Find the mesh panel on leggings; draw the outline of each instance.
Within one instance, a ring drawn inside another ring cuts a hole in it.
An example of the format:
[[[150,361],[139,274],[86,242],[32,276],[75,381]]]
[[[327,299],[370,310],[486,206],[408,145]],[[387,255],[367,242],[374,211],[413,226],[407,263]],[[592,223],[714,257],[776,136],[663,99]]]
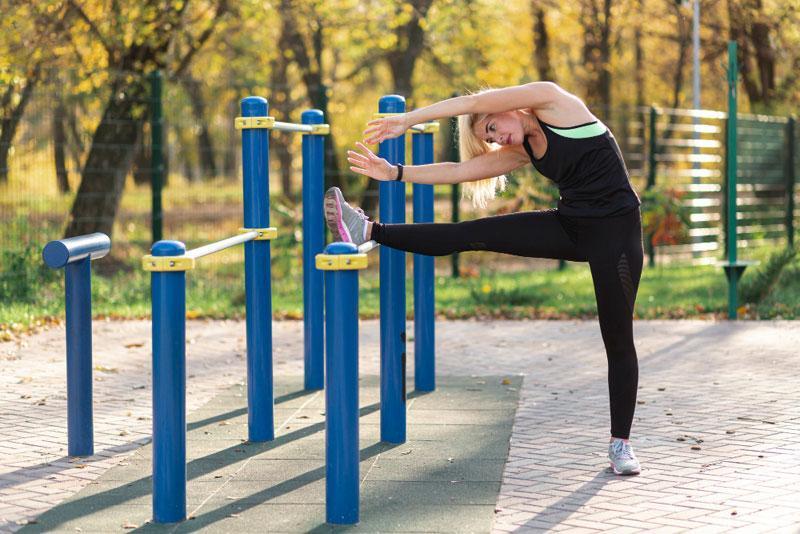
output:
[[[623,251],[617,265],[617,271],[627,303],[628,302],[631,313],[633,313],[634,303],[634,288],[629,263],[626,255]]]

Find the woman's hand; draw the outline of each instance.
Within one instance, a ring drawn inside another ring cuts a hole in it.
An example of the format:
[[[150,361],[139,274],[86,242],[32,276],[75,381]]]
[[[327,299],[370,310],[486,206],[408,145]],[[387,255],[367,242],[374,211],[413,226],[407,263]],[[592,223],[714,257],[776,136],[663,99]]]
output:
[[[405,133],[408,128],[406,121],[406,113],[388,116],[370,121],[367,125],[367,129],[363,133],[366,143],[371,144],[376,144],[382,142],[383,140],[397,137]]]
[[[351,165],[350,169],[355,172],[372,178],[381,181],[392,181],[397,177],[398,169],[384,159],[377,156],[366,146],[360,142],[356,142],[357,147],[361,150],[358,152],[348,149],[347,156],[348,161]]]

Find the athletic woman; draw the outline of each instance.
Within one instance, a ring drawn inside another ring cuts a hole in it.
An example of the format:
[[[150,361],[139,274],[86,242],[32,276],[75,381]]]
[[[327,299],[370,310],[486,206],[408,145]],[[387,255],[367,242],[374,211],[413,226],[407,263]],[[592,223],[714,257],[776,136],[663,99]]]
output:
[[[556,209],[516,213],[451,224],[384,224],[369,221],[362,210],[347,205],[338,187],[325,192],[325,218],[336,240],[360,243],[370,240],[402,251],[437,256],[478,249],[530,257],[588,262],[593,280],[601,331],[607,354],[611,423],[609,461],[616,474],[639,474],[640,466],[628,440],[635,408],[638,383],[638,365],[632,330],[633,311],[643,260],[639,199],[632,187],[618,144],[608,128],[598,120],[578,97],[549,82],[536,82],[452,98],[403,114],[372,120],[363,134],[368,144],[399,136],[413,125],[447,117],[459,116],[461,162],[409,166],[393,165],[375,155],[364,143],[356,143],[359,151],[347,151],[351,170],[377,180],[433,184],[465,183],[464,189],[475,205],[482,206],[505,186],[505,174],[530,162],[539,172],[556,183],[561,194]]]

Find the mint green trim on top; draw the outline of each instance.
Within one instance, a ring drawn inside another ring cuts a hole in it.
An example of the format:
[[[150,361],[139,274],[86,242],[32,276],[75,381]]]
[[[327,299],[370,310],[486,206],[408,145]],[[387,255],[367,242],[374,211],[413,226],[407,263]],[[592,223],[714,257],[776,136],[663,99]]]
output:
[[[574,139],[583,139],[598,136],[603,134],[607,131],[607,127],[600,121],[569,128],[558,128],[545,124],[545,126],[555,133],[563,137]]]

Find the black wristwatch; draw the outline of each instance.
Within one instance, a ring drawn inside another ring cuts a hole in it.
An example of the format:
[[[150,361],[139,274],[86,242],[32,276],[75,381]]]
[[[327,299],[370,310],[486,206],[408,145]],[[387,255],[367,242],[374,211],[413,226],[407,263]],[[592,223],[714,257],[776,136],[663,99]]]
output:
[[[396,164],[396,165],[398,169],[398,174],[394,181],[402,181],[404,165],[403,167],[403,164]]]

